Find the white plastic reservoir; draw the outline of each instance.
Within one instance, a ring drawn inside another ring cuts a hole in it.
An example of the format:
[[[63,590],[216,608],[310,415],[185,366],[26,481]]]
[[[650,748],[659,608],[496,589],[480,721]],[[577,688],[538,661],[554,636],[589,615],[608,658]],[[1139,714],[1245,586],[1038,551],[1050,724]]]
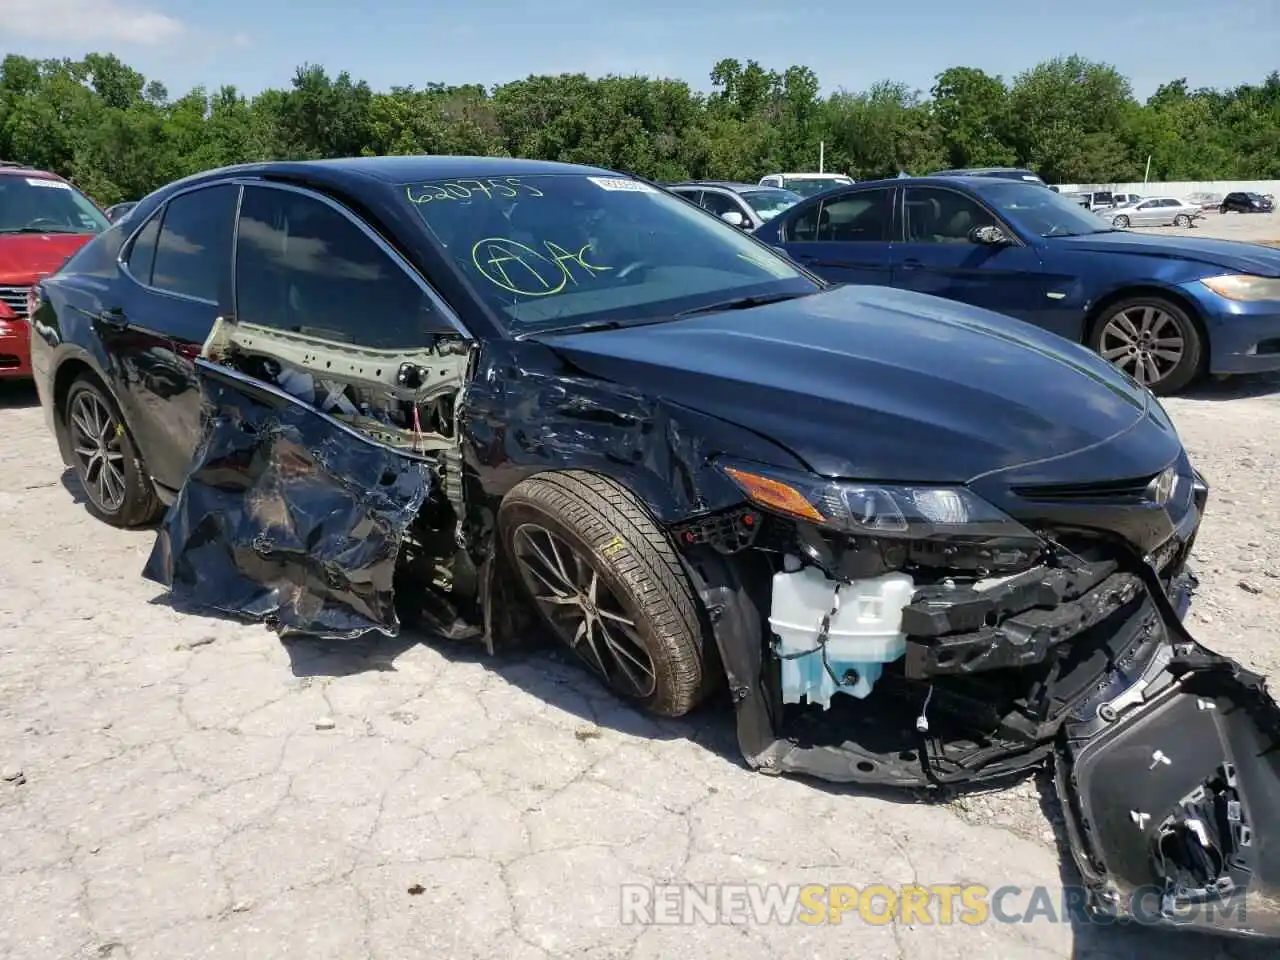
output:
[[[836,583],[812,565],[793,572],[781,572],[773,575],[770,624],[778,639],[776,650],[781,659],[782,696],[785,703],[800,703],[803,698],[828,708],[832,694],[839,691],[861,699],[870,694],[885,665],[904,655],[907,641],[901,630],[902,609],[911,602],[915,591],[913,578],[900,572],[840,585],[839,608],[831,620],[825,645],[818,646],[822,618],[832,609]]]

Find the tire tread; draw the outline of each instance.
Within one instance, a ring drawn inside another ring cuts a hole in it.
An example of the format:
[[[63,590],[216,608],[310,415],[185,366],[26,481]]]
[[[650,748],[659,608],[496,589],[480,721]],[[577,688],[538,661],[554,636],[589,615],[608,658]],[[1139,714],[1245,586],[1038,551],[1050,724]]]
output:
[[[576,531],[602,564],[606,564],[626,584],[648,625],[648,633],[660,649],[653,652],[665,662],[655,665],[659,687],[647,706],[653,713],[677,717],[694,709],[705,693],[702,627],[695,597],[671,541],[630,491],[609,477],[583,471],[571,470],[542,473],[524,480],[508,493],[503,506],[525,502]]]

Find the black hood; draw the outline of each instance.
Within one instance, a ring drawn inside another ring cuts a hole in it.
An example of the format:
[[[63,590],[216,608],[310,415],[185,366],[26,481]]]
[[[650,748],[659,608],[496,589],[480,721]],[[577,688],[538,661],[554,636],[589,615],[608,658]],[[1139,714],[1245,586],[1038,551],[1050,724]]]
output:
[[[1082,450],[1116,437],[1146,417],[1149,394],[1086,348],[1012,319],[936,297],[888,288],[853,286],[770,305],[639,327],[538,338],[585,372],[742,425],[788,448],[822,476],[963,483],[981,474]]]

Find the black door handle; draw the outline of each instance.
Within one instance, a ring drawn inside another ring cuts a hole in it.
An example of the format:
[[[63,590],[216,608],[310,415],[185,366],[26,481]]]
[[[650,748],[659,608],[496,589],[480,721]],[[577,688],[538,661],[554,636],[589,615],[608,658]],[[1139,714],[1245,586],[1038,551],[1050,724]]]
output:
[[[113,309],[101,311],[95,315],[96,319],[106,325],[116,329],[123,329],[128,326],[129,321],[123,310],[119,308],[113,308]]]

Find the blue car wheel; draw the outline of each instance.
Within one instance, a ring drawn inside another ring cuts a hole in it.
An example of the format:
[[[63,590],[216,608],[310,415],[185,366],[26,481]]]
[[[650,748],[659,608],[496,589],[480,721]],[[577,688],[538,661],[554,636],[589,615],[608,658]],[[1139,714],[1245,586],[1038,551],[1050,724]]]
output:
[[[1184,309],[1171,300],[1156,296],[1136,296],[1112,304],[1093,326],[1089,344],[1092,349],[1159,395],[1168,395],[1183,390],[1203,372],[1204,344],[1198,327]]]

